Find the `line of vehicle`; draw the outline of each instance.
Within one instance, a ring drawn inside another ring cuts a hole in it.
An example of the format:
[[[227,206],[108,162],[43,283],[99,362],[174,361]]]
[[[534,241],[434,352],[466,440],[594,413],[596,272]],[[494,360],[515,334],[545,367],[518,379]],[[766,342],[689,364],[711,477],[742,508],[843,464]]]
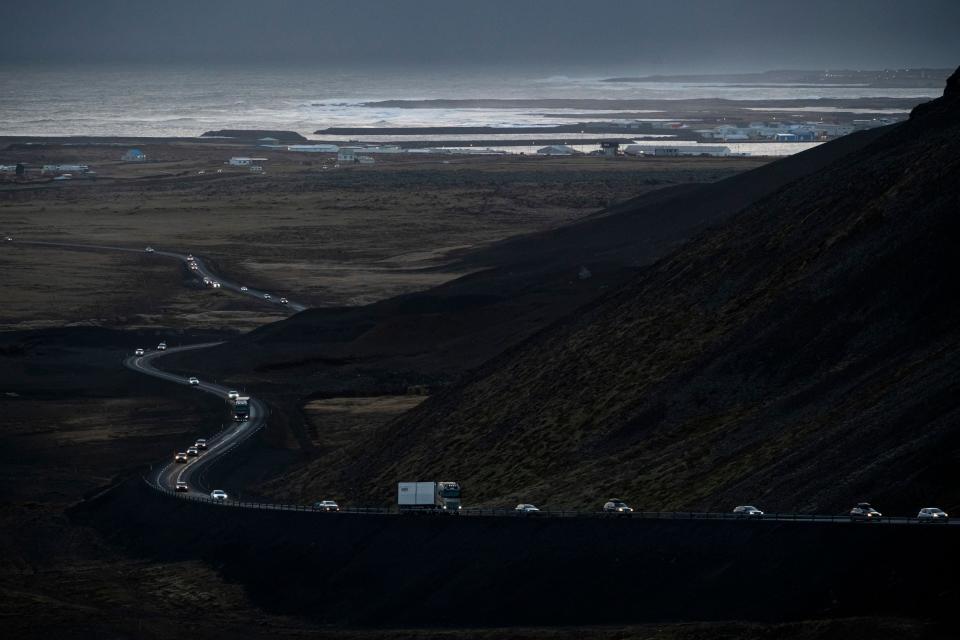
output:
[[[250,416],[248,420],[233,423],[207,439],[207,448],[194,459],[183,465],[170,463],[161,466],[153,477],[157,487],[168,490],[175,490],[178,482],[188,483],[190,493],[197,495],[206,495],[201,477],[201,470],[211,465],[217,458],[249,438],[264,425],[267,414],[267,408],[261,401],[251,398]],[[164,355],[212,347],[222,343],[214,342],[168,348],[163,351],[157,351],[138,356],[131,356],[124,360],[124,365],[135,371],[174,383],[195,387],[201,391],[212,394],[227,401],[229,389],[224,386],[207,382],[201,382],[191,385],[188,377],[179,376],[156,368],[152,363]]]
[[[803,523],[844,523],[867,522],[871,524],[917,524],[920,519],[902,516],[882,516],[857,519],[849,515],[843,516],[803,514],[764,514],[756,518],[734,513],[648,512],[612,513],[573,511],[539,511],[535,513],[511,512],[500,509],[464,509],[457,514],[468,516],[484,516],[523,515],[537,517],[617,517],[683,520],[724,520],[747,521],[756,520]],[[190,478],[211,465],[220,457],[245,441],[264,425],[267,412],[266,405],[252,397],[249,419],[226,428],[208,439],[208,448],[205,453],[176,471],[176,478],[170,470],[178,465],[167,462],[147,482],[161,491],[180,497],[211,501],[207,494],[192,485],[186,495],[175,493],[176,482],[190,482]],[[152,361],[168,354],[211,347],[222,343],[214,342],[177,347],[125,359],[124,364],[133,370],[175,383],[189,385],[189,379],[157,369],[151,365]],[[194,270],[202,277],[217,278],[222,287],[278,305],[278,302],[264,296],[264,292],[249,289],[230,281],[220,279],[210,271],[201,258],[169,251],[152,250],[148,253],[179,259],[189,265],[191,261],[198,267]],[[74,249],[103,250],[139,253],[144,250],[123,247],[38,241],[17,241],[22,244],[51,246]],[[225,503],[233,507],[292,511],[306,511],[307,506],[270,503],[246,503],[233,500]],[[220,385],[201,382],[193,386],[227,400],[228,389]],[[350,513],[363,514],[397,514],[392,510],[374,508],[345,510]],[[301,311],[307,307],[290,301],[287,306],[294,311]],[[960,526],[960,521],[941,521],[940,526]]]
[[[200,280],[206,278],[219,283],[221,288],[231,291],[237,294],[258,299],[264,302],[285,308],[295,313],[306,310],[308,306],[283,297],[275,297],[269,292],[258,289],[253,289],[245,285],[224,279],[212,271],[202,257],[172,251],[156,249],[149,247],[143,249],[117,246],[46,241],[26,240],[12,240],[8,241],[15,245],[44,246],[77,250],[110,251],[141,254],[146,253],[178,260],[188,266],[192,260],[197,266],[197,270],[191,270]],[[287,300],[286,304],[280,301]]]

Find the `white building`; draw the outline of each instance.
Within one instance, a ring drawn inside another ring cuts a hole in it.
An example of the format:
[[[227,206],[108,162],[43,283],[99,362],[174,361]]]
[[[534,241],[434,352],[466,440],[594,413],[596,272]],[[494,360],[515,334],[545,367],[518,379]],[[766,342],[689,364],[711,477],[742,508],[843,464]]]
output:
[[[269,159],[265,158],[247,157],[233,157],[229,160],[228,164],[232,166],[249,166],[256,163],[265,162]]]
[[[650,155],[661,157],[698,156],[717,156],[721,157],[730,155],[730,149],[725,146],[713,146],[696,144],[695,145],[662,146],[648,147]],[[635,147],[640,145],[629,145]]]
[[[332,144],[314,144],[312,145],[291,145],[287,146],[287,151],[311,153],[335,153],[339,151],[339,146]]]
[[[362,150],[366,153],[400,153],[404,150],[396,145],[372,145],[370,146],[365,146]]]
[[[362,155],[356,155],[356,161],[361,164],[373,164],[376,162],[372,156]]]
[[[47,165],[43,165],[42,169],[42,173],[46,174],[51,173],[85,173],[89,171],[89,165],[71,164],[49,164]]]

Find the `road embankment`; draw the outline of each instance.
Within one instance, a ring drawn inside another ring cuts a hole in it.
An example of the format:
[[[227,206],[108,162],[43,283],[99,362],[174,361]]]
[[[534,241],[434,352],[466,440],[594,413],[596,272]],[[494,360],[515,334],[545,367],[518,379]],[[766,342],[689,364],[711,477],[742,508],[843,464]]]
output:
[[[254,602],[272,612],[304,616],[329,624],[446,626],[619,624],[679,620],[784,620],[877,615],[945,619],[960,593],[948,569],[957,566],[960,555],[955,528],[935,526],[892,527],[840,524],[634,520],[625,518],[573,519],[335,514],[241,509],[173,499],[135,479],[73,509],[71,516],[141,555],[164,561],[201,557],[230,580],[244,585]]]

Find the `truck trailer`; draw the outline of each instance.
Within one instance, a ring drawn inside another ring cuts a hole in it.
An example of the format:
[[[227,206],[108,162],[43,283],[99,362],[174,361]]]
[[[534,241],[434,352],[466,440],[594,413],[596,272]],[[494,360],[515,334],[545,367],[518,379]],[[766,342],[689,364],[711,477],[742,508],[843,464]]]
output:
[[[401,512],[438,512],[457,513],[461,508],[461,492],[459,483],[447,481],[445,482],[398,482],[398,505]]]
[[[233,402],[232,418],[234,421],[241,422],[248,420],[250,416],[250,398],[247,396],[238,396]]]

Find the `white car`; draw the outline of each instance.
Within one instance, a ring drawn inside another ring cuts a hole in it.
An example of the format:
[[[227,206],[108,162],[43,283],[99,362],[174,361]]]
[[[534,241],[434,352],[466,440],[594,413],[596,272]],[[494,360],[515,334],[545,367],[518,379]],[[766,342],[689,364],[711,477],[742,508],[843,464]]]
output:
[[[188,380],[188,383],[195,386],[200,384],[200,382],[198,378],[194,377],[190,377]]]
[[[153,248],[148,246],[148,247],[145,248],[145,252],[149,253],[153,253],[154,251],[154,249]]]
[[[332,500],[325,500],[314,503],[313,508],[314,510],[326,512],[338,512],[339,508],[338,504]]]
[[[196,439],[194,446],[196,449],[203,450],[207,449],[207,443],[206,439]]]
[[[280,303],[284,305],[288,304],[288,299],[284,297],[281,297],[280,299]]]
[[[221,283],[217,282],[218,281],[214,281],[211,283],[211,287],[214,288],[221,288]]]
[[[239,290],[245,292],[248,291],[248,287],[246,286],[241,286]]]
[[[919,522],[941,522],[946,523],[950,520],[948,514],[941,509],[934,507],[928,507],[920,510],[917,517]]]
[[[236,400],[239,396],[239,392],[235,390],[229,390],[227,394],[228,399],[231,400]]]
[[[194,256],[192,254],[188,254],[187,258],[189,261],[193,261],[194,260]]]
[[[753,506],[738,506],[734,508],[733,513],[738,516],[743,517],[759,518],[763,516],[764,512]]]
[[[198,267],[196,263],[190,263],[189,266],[190,269],[195,271],[198,270]]]
[[[13,238],[8,236],[4,239],[8,242],[12,242],[13,240]]]
[[[523,513],[530,513],[539,512],[539,509],[535,506],[531,504],[525,503],[521,503],[523,504],[519,504],[515,507],[515,511]]]
[[[142,356],[145,354],[145,350],[141,348],[137,348],[135,351],[135,356]]]
[[[194,446],[195,447],[192,447],[188,448],[186,452],[188,457],[197,457],[199,456],[199,452],[198,448]]]
[[[157,350],[160,351],[166,350],[167,346],[168,345],[164,342],[160,342],[157,346]]]
[[[269,300],[272,298],[271,294],[268,293],[263,295],[264,299]]]
[[[228,495],[224,490],[214,489],[210,494],[210,498],[215,501],[220,501],[220,502],[228,500]]]

